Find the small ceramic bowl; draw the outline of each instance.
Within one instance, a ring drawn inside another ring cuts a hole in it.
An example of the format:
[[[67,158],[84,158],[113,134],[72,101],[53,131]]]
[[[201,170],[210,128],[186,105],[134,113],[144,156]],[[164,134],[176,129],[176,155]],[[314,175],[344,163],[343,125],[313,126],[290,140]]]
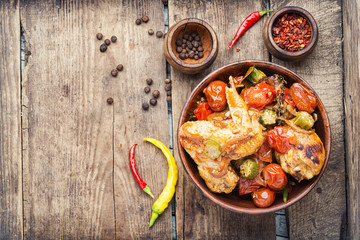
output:
[[[274,12],[267,20],[264,26],[263,31],[263,36],[264,42],[269,52],[276,57],[280,59],[291,61],[301,61],[313,51],[317,43],[318,39],[318,28],[315,20],[311,14],[303,8],[297,7],[288,6],[280,9]],[[311,39],[309,43],[306,47],[301,50],[297,51],[288,51],[281,48],[276,44],[273,38],[272,33],[272,28],[275,21],[286,13],[288,14],[293,13],[303,17],[307,20],[310,25],[312,30],[312,34]]]
[[[169,30],[165,36],[164,45],[164,50],[165,56],[170,65],[176,69],[182,72],[189,74],[195,74],[200,72],[207,68],[212,64],[216,57],[218,52],[218,42],[217,37],[215,32],[209,24],[202,20],[193,18],[189,18],[180,21],[172,26]],[[179,57],[179,53],[176,52],[176,42],[178,39],[182,39],[184,34],[193,32],[194,31],[198,32],[202,43],[204,56],[200,59],[197,60],[188,58],[183,60]]]
[[[288,207],[303,198],[319,181],[327,166],[329,157],[331,140],[329,120],[323,104],[315,92],[307,82],[290,70],[281,66],[270,62],[249,60],[230,64],[215,71],[206,76],[194,89],[186,101],[180,116],[178,127],[177,141],[180,158],[184,167],[190,178],[204,195],[211,200],[222,207],[238,213],[259,214],[273,212]],[[196,104],[204,95],[203,91],[212,81],[219,80],[228,83],[229,76],[237,76],[244,75],[250,66],[254,66],[262,71],[268,76],[275,74],[283,75],[289,87],[294,83],[300,83],[313,93],[317,100],[318,106],[315,111],[318,117],[318,119],[314,126],[316,132],[322,141],[325,149],[325,161],[320,173],[310,180],[304,180],[294,186],[291,192],[288,196],[288,200],[285,204],[279,194],[275,201],[270,207],[264,208],[259,208],[254,205],[250,195],[239,196],[237,188],[229,194],[218,194],[210,191],[201,177],[194,161],[184,149],[181,145],[179,137],[179,128],[187,121],[189,121],[189,116],[196,108]]]

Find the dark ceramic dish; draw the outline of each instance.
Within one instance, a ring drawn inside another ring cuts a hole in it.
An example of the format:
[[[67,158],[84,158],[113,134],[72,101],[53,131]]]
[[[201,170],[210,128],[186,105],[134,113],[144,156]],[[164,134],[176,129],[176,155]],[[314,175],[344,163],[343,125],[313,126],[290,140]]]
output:
[[[170,65],[176,69],[182,72],[189,74],[195,74],[200,72],[204,70],[210,66],[216,58],[218,51],[218,44],[217,37],[215,32],[209,24],[202,20],[193,18],[189,18],[180,21],[172,26],[169,30],[165,36],[164,45],[164,50],[165,56]],[[200,59],[197,60],[188,58],[188,59],[181,60],[178,53],[175,51],[176,47],[176,40],[181,39],[185,33],[194,31],[198,32],[202,42],[204,50],[204,56]]]
[[[198,173],[197,166],[192,159],[181,146],[178,136],[177,141],[180,157],[183,165],[190,178],[205,196],[217,204],[225,208],[238,213],[259,214],[273,212],[287,207],[298,201],[306,195],[317,183],[326,169],[329,157],[331,140],[330,131],[330,127],[328,117],[324,107],[318,96],[307,82],[293,72],[286,68],[270,62],[249,60],[231,64],[223,67],[211,73],[207,76],[195,87],[185,104],[181,113],[178,126],[178,132],[181,125],[188,120],[188,114],[193,112],[196,107],[196,102],[203,96],[203,89],[211,82],[215,80],[221,80],[227,83],[230,75],[235,76],[244,75],[250,66],[254,66],[262,71],[268,76],[275,74],[279,74],[283,76],[287,82],[289,87],[296,82],[300,83],[312,91],[317,99],[318,106],[315,112],[318,114],[318,120],[315,124],[314,128],[321,139],[324,145],[326,156],[323,167],[319,175],[310,180],[304,180],[296,185],[289,195],[288,202],[284,203],[281,196],[278,195],[273,205],[267,208],[259,208],[254,205],[250,196],[244,196],[240,197],[235,189],[231,194],[219,194],[211,192],[207,187],[205,183]]]
[[[267,20],[264,26],[263,31],[263,36],[264,42],[269,52],[276,57],[280,59],[291,61],[301,61],[313,51],[317,43],[318,39],[318,28],[315,20],[311,14],[305,10],[299,7],[294,7],[288,6],[290,7],[285,7],[278,10],[273,13]],[[285,13],[294,13],[307,19],[311,26],[312,32],[312,36],[310,41],[308,45],[303,49],[299,51],[293,51],[295,52],[285,50],[279,47],[275,42],[272,35],[272,28],[275,21]]]

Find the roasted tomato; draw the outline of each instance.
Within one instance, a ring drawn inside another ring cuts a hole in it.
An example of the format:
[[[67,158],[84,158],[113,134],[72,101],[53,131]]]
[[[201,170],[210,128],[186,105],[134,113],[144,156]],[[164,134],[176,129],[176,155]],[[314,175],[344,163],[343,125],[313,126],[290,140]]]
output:
[[[211,82],[207,87],[204,92],[207,100],[211,109],[214,111],[221,111],[225,109],[226,105],[226,89],[225,89],[227,85],[223,82],[218,80],[217,81]]]
[[[261,160],[265,162],[267,162],[271,163],[272,161],[272,154],[273,152],[268,143],[266,139],[265,140],[258,151],[255,155]]]
[[[283,154],[287,153],[290,149],[291,148],[290,144],[295,144],[297,139],[295,135],[290,129],[290,132],[287,128],[283,127],[276,127],[273,129],[268,131],[266,139],[269,144],[269,146],[275,150],[276,151]]]
[[[204,102],[206,103],[200,103],[198,107],[194,110],[194,113],[198,121],[199,120],[206,120],[209,115],[213,113],[213,112],[210,108],[208,103]]]
[[[288,181],[286,176],[283,170],[280,165],[273,163],[271,163],[264,168],[262,173],[266,184],[267,184],[267,186],[273,190],[278,191],[282,190],[286,186]]]
[[[258,108],[256,109],[261,109],[267,105],[273,102],[276,97],[276,93],[274,88],[268,84],[267,84],[263,82],[256,84],[254,87],[246,88],[242,90],[241,95],[246,103],[247,103],[249,107]]]
[[[274,203],[276,196],[276,192],[267,187],[263,187],[255,191],[252,194],[251,193],[254,204],[258,207],[268,207]]]
[[[291,96],[290,97],[289,89],[285,87],[285,90],[283,91],[284,95],[283,97],[285,102],[289,105],[294,109],[295,109],[296,105]]]
[[[239,195],[243,195],[251,193],[260,188],[262,185],[258,183],[255,179],[247,179],[241,176],[239,176]]]
[[[289,93],[291,97],[295,103],[297,108],[301,111],[306,111],[312,114],[317,106],[317,102],[316,99],[312,93],[302,85],[298,83],[294,83],[291,87]]]

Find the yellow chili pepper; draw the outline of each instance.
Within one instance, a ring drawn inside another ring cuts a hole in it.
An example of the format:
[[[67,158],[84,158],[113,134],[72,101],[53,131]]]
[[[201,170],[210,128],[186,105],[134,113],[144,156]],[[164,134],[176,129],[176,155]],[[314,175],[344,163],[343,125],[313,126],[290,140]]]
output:
[[[168,162],[169,167],[167,180],[165,188],[164,188],[159,197],[154,203],[152,207],[152,214],[151,219],[148,227],[152,227],[154,223],[160,214],[162,214],[164,211],[168,206],[168,204],[171,200],[175,192],[175,187],[177,183],[178,177],[178,169],[174,158],[170,151],[164,144],[157,140],[152,138],[145,138],[144,141],[147,141],[153,144],[161,150],[166,157]]]

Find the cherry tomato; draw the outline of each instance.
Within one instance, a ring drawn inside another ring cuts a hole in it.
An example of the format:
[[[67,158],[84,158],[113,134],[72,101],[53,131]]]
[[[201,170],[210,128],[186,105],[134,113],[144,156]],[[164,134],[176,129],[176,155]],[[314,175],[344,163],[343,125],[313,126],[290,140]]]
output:
[[[254,204],[258,207],[268,207],[273,204],[274,200],[275,202],[276,192],[266,187],[264,187],[257,190],[252,193],[252,197]]]
[[[206,103],[203,103],[199,104],[199,105],[194,111],[194,113],[197,118],[197,120],[206,120],[209,115],[213,113],[213,112],[210,108],[208,103],[204,102]]]
[[[267,136],[267,143],[268,141],[270,147],[274,149],[276,151],[283,154],[287,153],[290,150],[291,146],[289,145],[293,144],[293,146],[296,142],[297,138],[293,132],[284,127],[276,127],[273,129],[268,131]]]
[[[302,85],[298,83],[294,83],[290,88],[289,94],[295,103],[297,108],[301,111],[306,111],[312,114],[317,106],[317,102],[316,99],[312,93]]]
[[[263,169],[263,176],[267,186],[273,190],[278,191],[282,190],[286,186],[288,181],[286,176],[283,170],[280,165],[273,163],[269,164]]]
[[[257,155],[259,159],[265,162],[267,162],[271,163],[272,161],[272,154],[273,152],[268,143],[266,139],[265,140],[261,146],[258,151],[255,155]]]
[[[256,109],[261,109],[265,106],[273,102],[276,97],[276,93],[274,88],[271,86],[263,82],[256,84],[254,87],[246,88],[242,90],[241,95],[249,107],[258,108]]]
[[[287,88],[285,88],[284,92],[283,90],[284,95],[283,97],[285,102],[289,105],[290,105],[294,110],[296,105],[289,93],[289,89]]]
[[[213,111],[221,111],[225,109],[226,105],[226,87],[227,85],[223,82],[219,80],[210,83],[205,90],[205,95],[210,107]]]
[[[251,193],[256,190],[260,188],[263,185],[261,185],[254,179],[247,179],[241,176],[239,176],[239,195],[244,195],[250,193]]]

